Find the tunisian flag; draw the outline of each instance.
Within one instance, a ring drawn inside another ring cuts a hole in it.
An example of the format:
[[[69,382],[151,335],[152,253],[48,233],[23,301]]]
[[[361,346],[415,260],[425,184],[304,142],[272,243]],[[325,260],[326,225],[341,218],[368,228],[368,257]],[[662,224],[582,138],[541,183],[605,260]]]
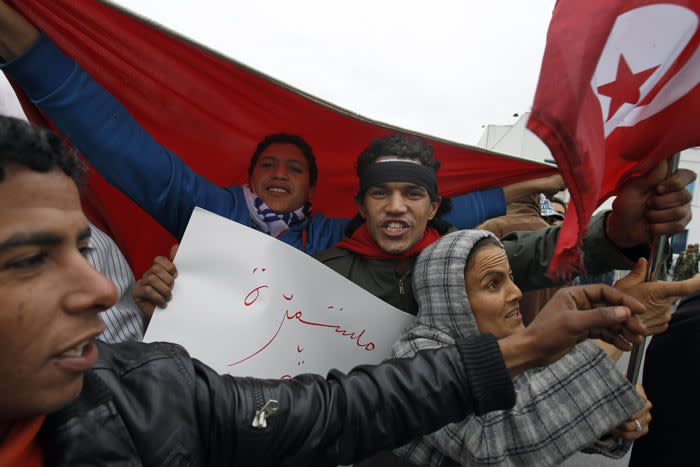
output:
[[[105,4],[92,0],[16,0],[9,3],[49,36],[67,55],[73,58],[96,80],[122,103],[136,120],[160,143],[178,154],[192,169],[221,186],[246,183],[249,160],[258,142],[267,134],[282,132],[299,134],[311,144],[318,161],[320,175],[314,199],[314,211],[337,217],[350,217],[356,213],[352,199],[357,189],[353,164],[362,149],[374,138],[395,133],[397,128],[369,120],[329,104],[201,47]],[[113,235],[130,262],[138,278],[156,255],[166,255],[175,240],[147,215],[93,171],[84,207],[91,218]],[[424,138],[434,146],[436,158],[443,163],[438,176],[441,194],[448,196],[507,184],[557,172],[549,167],[430,137]],[[29,119],[36,124],[51,125],[26,98],[21,100]]]
[[[662,160],[683,149],[700,144],[698,125],[700,118],[700,32],[699,27],[700,1],[587,0],[559,0],[555,7],[548,33],[546,49],[528,128],[537,134],[551,149],[571,194],[573,209],[568,210],[550,268],[550,274],[560,276],[583,268],[579,246],[593,212],[600,203],[615,193],[626,180],[644,173]]]

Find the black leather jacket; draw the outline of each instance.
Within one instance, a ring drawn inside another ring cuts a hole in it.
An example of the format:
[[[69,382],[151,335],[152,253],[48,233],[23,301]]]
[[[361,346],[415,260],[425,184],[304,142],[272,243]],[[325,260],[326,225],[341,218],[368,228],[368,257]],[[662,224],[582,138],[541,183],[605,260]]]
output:
[[[212,465],[284,465],[307,466],[348,464],[383,448],[399,445],[418,435],[431,432],[447,423],[461,419],[468,414],[508,408],[514,403],[513,387],[495,339],[491,336],[480,336],[451,347],[423,353],[410,360],[394,360],[379,366],[358,367],[347,375],[332,371],[326,379],[316,375],[302,375],[290,380],[266,380],[220,376],[200,362],[193,360],[180,346],[163,343],[98,344],[101,359],[85,376],[83,389],[79,397],[68,406],[48,416],[40,434],[47,465]],[[278,410],[265,418],[266,427],[253,427],[255,414],[270,400],[278,401]]]

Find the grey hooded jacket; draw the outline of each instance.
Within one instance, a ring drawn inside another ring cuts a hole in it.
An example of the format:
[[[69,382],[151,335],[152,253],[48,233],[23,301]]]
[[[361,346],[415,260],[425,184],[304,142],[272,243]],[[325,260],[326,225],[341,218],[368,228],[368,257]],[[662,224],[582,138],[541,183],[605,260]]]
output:
[[[402,447],[394,452],[417,465],[464,465],[541,466],[556,465],[583,448],[590,447],[601,437],[643,407],[643,401],[603,351],[594,342],[586,341],[576,346],[569,354],[550,366],[527,371],[514,379],[517,401],[513,409],[494,412],[481,416],[471,416]],[[393,356],[405,357],[412,355],[420,349],[443,347],[464,336],[473,336],[480,333],[470,307],[465,289],[464,272],[468,255],[476,241],[493,234],[486,231],[464,230],[446,236],[423,251],[416,262],[413,279],[414,291],[420,310],[416,321],[393,346]],[[616,457],[623,456],[631,443],[619,443],[618,447],[607,454]]]

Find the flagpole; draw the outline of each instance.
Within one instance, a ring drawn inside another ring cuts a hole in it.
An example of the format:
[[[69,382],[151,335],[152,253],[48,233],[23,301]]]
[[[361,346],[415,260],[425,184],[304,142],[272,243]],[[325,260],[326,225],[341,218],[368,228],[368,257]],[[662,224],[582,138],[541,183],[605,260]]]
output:
[[[668,239],[667,235],[659,235],[655,239],[651,249],[647,273],[646,282],[650,282],[657,279],[659,268],[663,259],[666,244],[668,243]],[[634,345],[631,351],[627,372],[627,378],[632,384],[636,384],[638,380],[646,342],[646,336],[640,345]],[[679,167],[680,153],[675,153],[670,159],[670,174],[675,173]]]

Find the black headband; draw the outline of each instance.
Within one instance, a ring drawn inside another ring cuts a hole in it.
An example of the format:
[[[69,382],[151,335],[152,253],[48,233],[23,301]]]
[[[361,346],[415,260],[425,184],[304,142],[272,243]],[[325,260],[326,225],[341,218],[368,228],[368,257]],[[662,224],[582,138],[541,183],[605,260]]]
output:
[[[365,168],[360,175],[360,193],[364,194],[370,187],[380,185],[389,182],[409,182],[424,187],[432,200],[437,200],[438,196],[436,172],[434,169],[409,160],[391,160],[372,163]]]

